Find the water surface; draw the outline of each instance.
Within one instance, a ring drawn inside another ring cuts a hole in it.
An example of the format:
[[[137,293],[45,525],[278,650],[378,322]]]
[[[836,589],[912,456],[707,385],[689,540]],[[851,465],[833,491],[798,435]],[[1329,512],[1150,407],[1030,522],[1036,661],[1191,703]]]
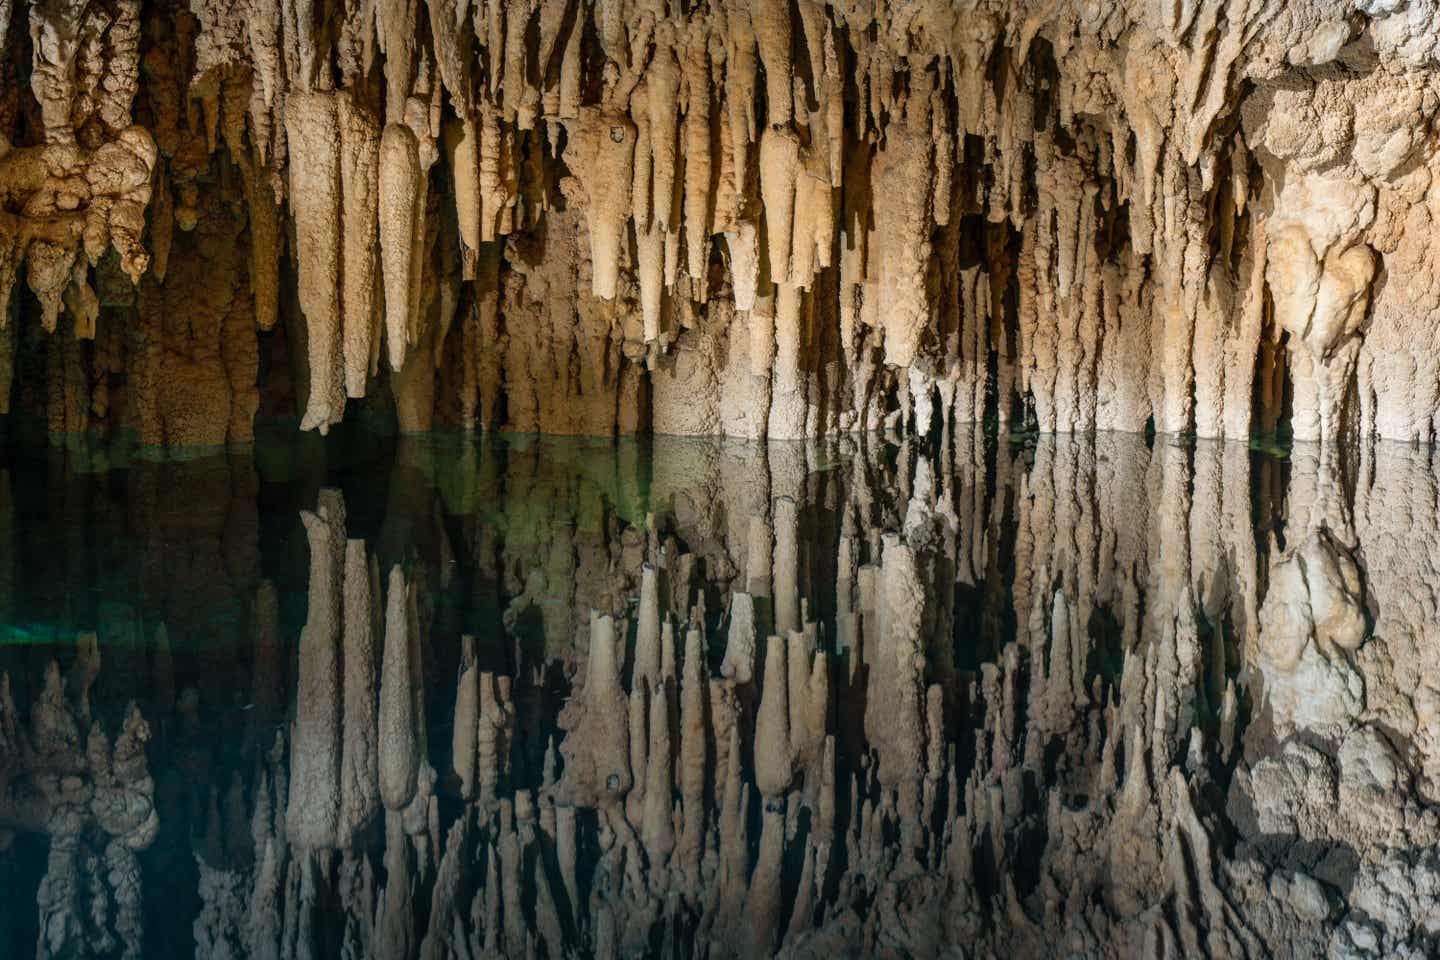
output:
[[[1440,929],[1440,737],[1434,561],[1440,537],[1437,477],[1427,451],[1381,444],[1334,463],[1316,453],[1114,435],[1013,442],[963,430],[929,445],[872,438],[810,444],[375,436],[353,428],[327,441],[275,433],[249,448],[160,461],[77,450],[7,450],[0,471],[0,666],[10,683],[0,724],[0,956],[400,956],[1104,955],[1426,955]]]

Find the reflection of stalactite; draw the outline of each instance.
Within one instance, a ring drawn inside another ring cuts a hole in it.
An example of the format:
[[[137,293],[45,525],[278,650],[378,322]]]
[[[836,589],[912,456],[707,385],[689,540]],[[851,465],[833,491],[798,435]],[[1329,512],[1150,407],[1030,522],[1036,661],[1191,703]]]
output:
[[[917,539],[869,530],[854,549],[869,556],[856,594],[868,683],[864,747],[877,761],[866,769],[838,749],[829,716],[841,663],[820,650],[813,622],[763,643],[759,677],[706,680],[704,625],[690,624],[682,651],[661,611],[659,567],[648,567],[638,577],[640,620],[633,670],[625,666],[623,626],[608,616],[592,615],[586,680],[563,716],[558,779],[548,756],[539,795],[512,779],[508,759],[518,717],[510,705],[518,679],[478,670],[471,641],[462,649],[452,763],[465,812],[444,832],[417,803],[426,792],[418,710],[412,689],[416,597],[399,570],[391,572],[385,663],[380,678],[380,791],[389,807],[384,845],[388,883],[377,891],[379,948],[439,956],[463,942],[480,949],[626,950],[689,928],[716,954],[729,942],[807,954],[849,937],[848,925],[858,921],[869,937],[915,949],[1000,907],[979,894],[974,873],[987,858],[1001,877],[1020,870],[1010,851],[1038,814],[1053,821],[1044,863],[1063,876],[1080,834],[1057,828],[1043,792],[1038,807],[1020,786],[1023,775],[1049,783],[1048,737],[1069,738],[1066,782],[1091,793],[1082,816],[1099,819],[1112,802],[1159,851],[1173,768],[1187,736],[1184,690],[1199,683],[1193,619],[1182,616],[1155,637],[1136,637],[1144,662],[1125,672],[1151,681],[1112,689],[1087,677],[1085,630],[1064,590],[1039,595],[1023,628],[1030,659],[1010,655],[969,693],[983,730],[970,770],[960,769],[942,687],[928,682],[950,665],[931,660],[925,637],[944,633],[950,607],[938,603],[916,563],[957,540],[934,535],[950,511],[933,512],[937,495],[922,475],[906,521]],[[286,926],[305,942],[308,891],[333,864],[297,850],[283,867]],[[894,912],[900,899],[923,913],[944,904],[945,885],[965,890],[964,907],[902,933]],[[1173,887],[1157,860],[1132,880],[1133,912]],[[1126,775],[1102,770],[1120,758],[1113,741],[1131,722],[1146,744],[1126,738]],[[785,551],[776,576],[799,589],[799,554]],[[258,879],[274,869],[277,836],[259,845]],[[602,852],[588,881],[575,850],[590,843]],[[758,860],[748,854],[751,815],[759,814]],[[356,833],[338,838],[353,856],[370,845]],[[1210,840],[1188,826],[1188,858]],[[1017,943],[1044,937],[1039,926],[1012,931]],[[463,881],[456,865],[470,857],[483,866]],[[1099,766],[1103,772],[1082,788],[1079,771]],[[351,567],[368,586],[369,576],[354,549]],[[434,890],[423,902],[405,877]],[[893,834],[901,839],[900,857],[885,852]],[[843,903],[874,903],[857,917]],[[853,581],[857,572],[847,564],[836,575]],[[344,866],[350,890],[360,875]],[[852,777],[849,797],[835,794]],[[796,619],[810,607],[797,599]]]
[[[46,870],[37,894],[40,930],[37,957],[115,955],[134,960],[142,956],[142,874],[135,853],[150,846],[159,831],[154,785],[144,751],[151,730],[131,703],[112,742],[97,720],[90,719],[89,688],[100,669],[98,648],[92,646],[70,675],[68,696],[57,664],[49,663],[39,697],[31,708],[27,733],[11,700],[9,675],[0,675],[0,835],[16,830],[49,834],[50,844]]]
[[[341,847],[347,846],[346,840],[367,827],[379,808],[377,708],[376,704],[377,670],[375,651],[379,603],[379,568],[373,555],[367,557],[364,542],[351,539],[346,543],[343,580],[343,718],[341,733],[343,743],[340,773],[341,808],[336,841]]]
[[[1303,956],[1370,939],[1392,953],[1432,944],[1411,918],[1426,915],[1437,763],[1426,551],[1435,538],[1434,478],[1424,452],[1380,446],[1363,452],[1354,478],[1318,449],[1296,448],[1287,490],[1273,483],[1274,463],[1243,448],[1104,435],[991,452],[957,429],[949,453],[912,442],[881,457],[825,447],[722,453],[707,445],[646,467],[589,453],[560,467],[520,449],[503,471],[470,461],[464,474],[521,503],[501,535],[471,511],[446,516],[445,552],[431,522],[448,477],[409,486],[421,549],[391,525],[386,549],[404,556],[381,590],[378,553],[347,531],[337,494],[327,490],[305,522],[313,574],[292,680],[275,585],[256,591],[246,646],[256,704],[233,750],[199,744],[215,704],[182,687],[158,758],[195,779],[175,820],[193,839],[202,902],[196,942],[250,957],[291,956],[341,943],[345,956],[656,952],[678,941],[707,956],[774,951],[790,956],[889,951],[920,956],[957,941],[994,954],[1184,952],[1261,956],[1290,941]],[[128,827],[148,796],[132,782],[141,728],[134,713],[108,756],[93,721],[111,717],[98,643],[87,638],[29,702],[30,725],[0,695],[0,829],[57,831],[54,866],[38,901],[47,931],[97,944],[95,876],[112,885],[103,927],[118,942],[139,938],[135,895],[174,880],[136,872],[133,848],[155,825]],[[501,583],[503,642],[441,615],[467,575],[437,571],[453,555]],[[51,830],[44,772],[68,761],[97,785],[83,814],[117,835]],[[1347,697],[1318,724],[1284,708],[1334,706],[1302,673],[1307,649],[1338,673]],[[173,663],[151,685],[183,684],[186,634],[171,629]],[[19,742],[66,744],[33,766]],[[614,489],[639,477],[649,491],[619,507]],[[574,647],[569,624],[582,621],[588,643]]]
[[[343,504],[336,492],[326,491],[315,513],[304,515],[311,551],[309,614],[300,641],[295,722],[291,734],[291,791],[287,807],[287,838],[294,846],[314,848],[336,845],[340,802],[342,697],[341,650],[345,525]]]

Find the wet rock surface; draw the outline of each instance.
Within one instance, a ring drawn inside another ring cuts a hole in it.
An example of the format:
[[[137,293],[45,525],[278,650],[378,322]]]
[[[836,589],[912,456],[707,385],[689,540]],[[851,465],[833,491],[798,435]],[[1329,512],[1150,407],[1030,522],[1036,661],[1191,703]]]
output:
[[[245,452],[123,464],[52,452],[0,469],[0,672],[0,885],[13,908],[0,913],[0,946],[13,955],[131,957],[819,956],[1431,956],[1440,944],[1440,772],[1428,559],[1440,535],[1436,470],[1427,452],[1379,442],[1340,462],[1313,444],[1280,455],[1236,445],[1109,435],[1014,444],[959,430],[934,443],[486,440],[461,435],[385,439],[342,428],[323,443],[282,431]]]

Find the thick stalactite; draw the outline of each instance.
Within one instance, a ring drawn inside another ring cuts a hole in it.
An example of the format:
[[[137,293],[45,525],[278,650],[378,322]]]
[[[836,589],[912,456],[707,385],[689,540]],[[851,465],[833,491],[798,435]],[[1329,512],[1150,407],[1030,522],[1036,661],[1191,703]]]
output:
[[[1428,4],[1283,1],[1149,5],[764,2],[757,0],[408,0],[398,3],[68,1],[0,5],[0,408],[32,414],[54,435],[135,433],[146,444],[192,445],[250,440],[257,412],[324,432],[358,409],[391,410],[405,431],[445,424],[574,434],[679,433],[780,439],[993,418],[1052,433],[1119,428],[1233,438],[1285,428],[1304,440],[1358,433],[1428,442],[1440,421],[1429,190],[1436,165],[1437,25]]]

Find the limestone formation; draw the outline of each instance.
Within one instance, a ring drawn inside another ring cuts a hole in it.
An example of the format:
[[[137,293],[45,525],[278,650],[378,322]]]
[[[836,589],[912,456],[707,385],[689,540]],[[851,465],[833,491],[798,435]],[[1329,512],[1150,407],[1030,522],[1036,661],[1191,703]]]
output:
[[[0,7],[0,410],[36,417],[54,435],[135,433],[148,445],[248,442],[257,417],[290,418],[322,434],[360,410],[390,411],[405,432],[443,425],[602,435],[650,432],[789,439],[990,420],[1056,433],[1111,429],[1234,438],[1280,430],[1327,443],[1355,434],[1429,443],[1440,420],[1429,188],[1439,166],[1434,22],[1427,2],[1192,4],[1165,10],[1138,4],[951,2],[528,0],[144,5],[133,0],[73,0]]]

